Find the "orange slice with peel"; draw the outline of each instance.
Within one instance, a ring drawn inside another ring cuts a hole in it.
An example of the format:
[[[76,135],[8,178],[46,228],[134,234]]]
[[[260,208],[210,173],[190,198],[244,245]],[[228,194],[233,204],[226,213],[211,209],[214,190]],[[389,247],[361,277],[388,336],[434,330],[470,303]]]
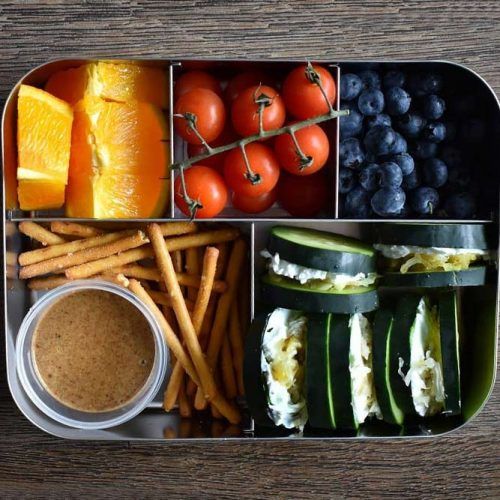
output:
[[[86,95],[96,96],[113,102],[128,102],[135,100],[149,102],[161,108],[168,108],[168,80],[166,71],[160,67],[144,65],[137,63],[116,61],[112,62],[98,61],[100,62],[89,63],[76,68],[72,68],[54,73],[46,83],[45,90],[73,105]]]
[[[18,123],[17,130],[18,162],[17,173],[20,208],[24,210],[32,210],[61,207],[64,202],[64,187],[67,183],[70,153],[73,112],[70,106],[65,102],[40,89],[21,84],[18,97]]]
[[[164,214],[168,197],[169,185],[168,178],[168,137],[165,119],[160,109],[149,103],[141,102],[119,103],[106,101],[97,97],[87,96],[74,107],[75,115],[73,130],[69,178],[66,194],[66,212],[69,217],[110,218],[141,218],[158,217]]]

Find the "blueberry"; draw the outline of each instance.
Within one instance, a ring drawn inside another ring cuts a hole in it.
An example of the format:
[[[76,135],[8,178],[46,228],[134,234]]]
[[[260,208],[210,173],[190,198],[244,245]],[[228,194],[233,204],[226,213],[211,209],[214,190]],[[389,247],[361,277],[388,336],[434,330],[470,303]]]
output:
[[[414,158],[421,159],[428,159],[436,156],[437,152],[437,144],[427,141],[416,141],[411,149],[411,153]]]
[[[407,113],[397,119],[396,128],[404,135],[408,138],[414,138],[418,137],[426,122],[420,115],[411,113]]]
[[[364,138],[364,145],[368,152],[377,156],[391,154],[397,139],[396,133],[391,127],[378,125],[369,129]]]
[[[384,95],[380,90],[376,89],[367,89],[362,92],[358,98],[358,107],[361,113],[367,116],[372,116],[381,113],[384,108]]]
[[[387,112],[390,115],[403,115],[409,110],[411,102],[411,98],[409,94],[403,89],[399,87],[391,87],[385,91],[385,100]]]
[[[415,164],[412,156],[407,153],[403,153],[395,155],[389,158],[389,160],[397,164],[400,168],[402,172],[403,176],[409,175],[414,169]]]
[[[366,117],[365,122],[367,128],[371,128],[371,127],[379,125],[388,126],[390,127],[392,124],[390,116],[386,114],[381,113],[373,116]]]
[[[385,88],[396,87],[403,87],[405,83],[406,77],[404,73],[400,71],[396,70],[391,70],[386,73],[383,78],[383,85]]]
[[[362,82],[365,89],[379,89],[381,85],[380,76],[376,71],[370,70],[365,70],[358,73],[358,75]]]
[[[416,188],[420,186],[421,183],[420,178],[420,174],[419,170],[416,166],[413,171],[411,173],[404,176],[403,179],[402,185],[404,189],[408,191]]]
[[[469,168],[463,165],[448,169],[448,183],[455,191],[457,190],[468,189],[470,185],[471,181],[471,173]]]
[[[375,191],[379,186],[379,165],[374,163],[370,163],[361,169],[358,176],[359,182],[364,189],[368,191]]]
[[[359,167],[363,162],[365,158],[365,154],[357,138],[350,138],[344,140],[340,142],[339,151],[339,158],[341,167],[353,168],[355,169]]]
[[[382,217],[395,216],[401,211],[405,203],[406,197],[404,191],[400,188],[385,187],[376,191],[371,199],[371,207],[376,214]]]
[[[484,121],[478,118],[471,118],[466,120],[461,124],[460,131],[460,136],[463,141],[469,143],[476,143],[481,142],[484,138],[486,131],[486,129]]]
[[[434,94],[438,92],[442,89],[443,85],[443,80],[441,76],[435,73],[417,73],[411,75],[408,82],[408,87],[411,93],[416,96],[422,96],[430,94]]]
[[[356,184],[355,173],[352,169],[346,168],[339,168],[339,192],[342,194],[346,194],[354,188]]]
[[[400,168],[396,163],[392,162],[385,162],[380,165],[380,187],[400,187],[402,183],[403,177],[402,172]]]
[[[444,100],[436,95],[432,94],[424,97],[421,104],[422,112],[423,116],[428,119],[435,120],[439,119],[443,114],[446,108]]]
[[[444,209],[447,215],[453,218],[462,219],[471,218],[475,216],[476,212],[476,202],[474,198],[470,193],[464,192],[459,192],[461,193],[456,193],[447,198],[444,204]]]
[[[419,215],[434,215],[439,204],[439,195],[437,191],[433,188],[429,187],[419,187],[412,191],[410,198],[410,203],[413,210]]]
[[[352,73],[347,73],[349,74],[342,75],[340,79],[340,99],[346,101],[350,101],[358,97],[361,92],[363,88],[363,83],[361,79],[357,75]]]
[[[363,123],[363,117],[357,110],[354,106],[350,106],[348,103],[344,103],[341,105],[341,109],[349,109],[350,112],[349,115],[340,117],[340,136],[341,140],[358,135],[361,132]]]
[[[371,215],[370,200],[370,196],[368,192],[360,186],[357,186],[349,192],[345,197],[344,210],[344,215],[348,217],[359,218],[369,218]]]
[[[408,199],[406,199],[404,204],[402,208],[395,216],[399,218],[406,218],[410,216],[411,214],[411,208],[409,204]]]
[[[405,138],[400,134],[396,132],[396,139],[393,147],[391,151],[391,154],[399,154],[406,153],[407,151],[407,143]]]
[[[438,188],[442,186],[447,183],[448,177],[448,169],[446,164],[441,160],[436,158],[432,158],[425,161],[422,168],[423,179],[425,183],[429,186],[434,188]]]
[[[446,136],[446,127],[443,123],[439,122],[428,122],[425,126],[422,132],[422,136],[425,140],[436,143],[442,142]]]
[[[449,168],[455,168],[461,166],[463,162],[462,155],[461,151],[455,147],[451,146],[446,146],[441,150],[440,158],[446,163]]]

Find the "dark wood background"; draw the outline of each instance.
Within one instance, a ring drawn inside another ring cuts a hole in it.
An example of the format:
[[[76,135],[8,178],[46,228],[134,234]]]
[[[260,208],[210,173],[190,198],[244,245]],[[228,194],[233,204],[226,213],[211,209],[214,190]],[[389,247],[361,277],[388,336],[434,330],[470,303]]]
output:
[[[441,439],[389,440],[354,442],[293,442],[182,444],[163,443],[153,444],[74,442],[54,438],[36,429],[23,417],[11,399],[6,382],[4,352],[0,346],[0,498],[9,497],[156,497],[298,497],[429,497],[500,498],[500,449],[499,426],[500,390],[498,386],[482,414],[464,428]],[[27,70],[52,58],[73,56],[210,57],[253,58],[316,57],[336,59],[448,59],[465,64],[482,74],[499,94],[500,88],[500,1],[316,1],[235,2],[223,1],[102,1],[66,2],[61,0],[17,1],[0,0],[0,97],[3,102],[12,86]]]

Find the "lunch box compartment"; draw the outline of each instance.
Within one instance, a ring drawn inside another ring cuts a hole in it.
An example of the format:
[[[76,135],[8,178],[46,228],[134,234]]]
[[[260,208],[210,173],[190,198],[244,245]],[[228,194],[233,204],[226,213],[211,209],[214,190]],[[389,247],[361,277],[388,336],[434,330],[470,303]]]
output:
[[[21,322],[40,292],[29,291],[25,283],[17,278],[17,255],[32,246],[29,239],[18,232],[17,223],[26,219],[41,223],[56,220],[75,220],[64,217],[64,211],[30,212],[4,209],[4,291],[7,376],[12,395],[21,411],[34,425],[55,436],[77,439],[122,440],[156,440],[258,438],[290,438],[293,432],[255,427],[243,401],[244,417],[241,425],[234,426],[197,415],[190,419],[181,419],[177,411],[165,413],[162,408],[162,389],[149,408],[125,424],[105,430],[80,430],[64,426],[50,419],[35,406],[22,389],[17,374],[15,360],[15,342]],[[352,433],[312,431],[306,428],[303,439],[322,439],[425,436],[436,436],[459,428],[481,410],[492,391],[496,372],[497,341],[499,305],[498,278],[496,273],[493,283],[486,286],[465,288],[460,292],[464,321],[462,371],[463,411],[460,417],[438,417],[418,420],[402,428],[393,427],[381,422],[373,422],[362,426],[356,435]],[[339,119],[327,122],[331,147],[329,164],[331,196],[327,210],[317,219],[294,219],[276,205],[258,216],[246,215],[228,206],[216,220],[200,220],[200,224],[226,221],[239,227],[248,238],[250,255],[251,315],[263,312],[267,307],[260,299],[260,277],[264,271],[264,260],[259,254],[265,247],[270,227],[277,225],[289,225],[320,229],[356,237],[366,235],[372,223],[381,221],[343,219],[339,211],[338,180],[338,147]],[[228,78],[236,73],[256,66],[270,68],[283,77],[291,67],[305,61],[235,61],[164,60],[146,62],[163,66],[170,75],[170,109],[167,117],[170,123],[170,162],[185,158],[187,145],[175,135],[172,124],[173,86],[181,71],[186,68],[201,69],[209,63],[210,71]],[[41,87],[53,72],[83,64],[92,59],[69,59],[50,62],[32,70],[16,85],[5,104],[2,127],[4,178],[4,208],[6,190],[15,188],[17,97],[20,82]],[[375,62],[378,67],[390,68],[395,66],[438,70],[454,81],[459,92],[472,92],[481,103],[481,112],[496,134],[500,131],[500,110],[497,98],[486,82],[477,74],[463,66],[447,62]],[[494,233],[498,236],[498,194],[499,176],[496,159],[499,155],[499,141],[492,137],[487,144],[483,144],[486,161],[481,163],[480,193],[493,192],[493,209],[484,204],[478,220],[491,223]],[[345,61],[318,61],[325,66],[329,66],[338,83],[340,73],[372,67],[373,63],[360,63]],[[170,204],[162,221],[186,219],[174,205],[173,184],[176,173],[172,172]],[[383,298],[399,294],[400,290],[380,289]],[[342,103],[337,96],[335,107]],[[99,221],[91,220],[92,225],[98,225]],[[498,273],[498,253],[495,267]]]

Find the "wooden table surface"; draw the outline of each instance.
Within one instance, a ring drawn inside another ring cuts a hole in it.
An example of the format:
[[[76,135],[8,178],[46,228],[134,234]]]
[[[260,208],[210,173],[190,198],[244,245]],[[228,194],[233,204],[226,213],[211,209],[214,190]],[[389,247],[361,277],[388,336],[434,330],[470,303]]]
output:
[[[320,442],[252,442],[175,445],[171,443],[148,444],[66,441],[46,435],[31,425],[22,415],[10,397],[6,381],[3,346],[0,360],[0,497],[134,497],[279,497],[372,497],[376,496],[489,498],[500,497],[499,429],[500,389],[498,385],[482,413],[466,427],[446,437],[434,439]],[[395,59],[446,59],[466,64],[487,79],[496,92],[500,93],[500,1],[331,1],[276,2],[182,1],[136,1],[131,2],[88,0],[84,2],[4,0],[0,1],[0,97],[3,103],[11,87],[27,70],[50,59],[69,56],[192,57],[266,58]]]

